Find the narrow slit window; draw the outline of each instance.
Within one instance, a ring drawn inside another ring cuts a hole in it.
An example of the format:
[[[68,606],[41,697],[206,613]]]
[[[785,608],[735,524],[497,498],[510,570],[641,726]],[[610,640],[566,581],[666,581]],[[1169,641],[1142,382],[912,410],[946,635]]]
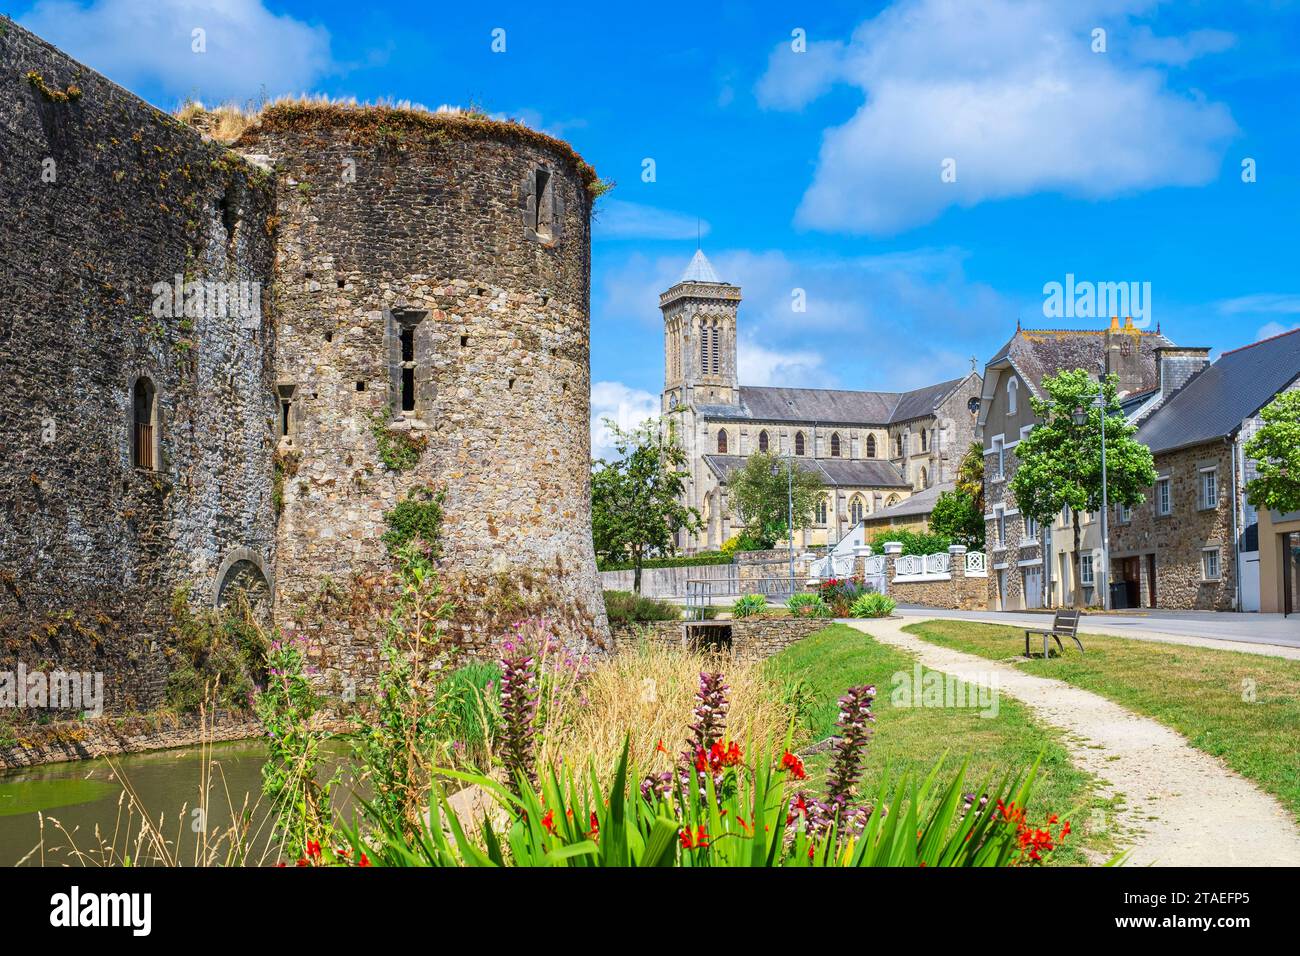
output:
[[[544,169],[537,169],[535,173],[533,200],[534,205],[532,217],[537,235],[545,240],[552,237],[550,173]]]
[[[147,378],[141,377],[134,382],[132,399],[133,409],[132,452],[132,467],[150,470],[156,470],[155,455],[156,392],[153,385]]]
[[[407,327],[400,332],[402,364],[401,387],[401,408],[403,412],[410,412],[415,410],[415,362],[414,327]]]

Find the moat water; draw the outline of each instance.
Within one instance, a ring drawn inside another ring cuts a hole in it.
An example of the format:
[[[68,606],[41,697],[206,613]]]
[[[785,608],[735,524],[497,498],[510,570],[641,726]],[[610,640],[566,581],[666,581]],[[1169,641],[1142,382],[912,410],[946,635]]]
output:
[[[172,861],[193,866],[205,822],[209,845],[216,842],[238,816],[247,821],[249,862],[275,863],[274,855],[266,855],[270,835],[269,806],[261,791],[261,769],[266,750],[258,740],[216,744],[206,749],[189,747],[0,772],[0,866],[29,865],[100,865],[102,843],[111,844],[117,851],[106,861],[120,865],[129,853],[133,862],[149,862],[158,855],[151,839],[140,850],[141,808],[154,824]],[[346,743],[327,743],[330,762],[323,774],[334,774],[347,754]],[[346,814],[349,808],[351,787],[346,781],[336,792],[336,805]],[[205,761],[210,779],[206,813],[194,811],[200,806]],[[224,862],[226,843],[219,843],[218,862]]]

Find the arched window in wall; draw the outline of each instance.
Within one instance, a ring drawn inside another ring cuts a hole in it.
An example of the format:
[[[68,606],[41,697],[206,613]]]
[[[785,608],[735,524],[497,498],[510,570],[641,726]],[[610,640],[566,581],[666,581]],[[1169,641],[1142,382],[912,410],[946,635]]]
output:
[[[920,450],[924,452],[928,451],[928,429],[923,429],[920,433]]]
[[[724,429],[718,432],[717,441],[717,450],[719,454],[728,454],[728,436],[726,430]]]
[[[841,457],[841,441],[838,432],[834,432],[831,436],[830,443],[830,453],[832,457]]]
[[[717,374],[720,370],[720,361],[719,330],[716,318],[711,325],[711,368],[713,373]]]
[[[927,469],[923,466],[919,471],[919,490],[923,490],[928,487],[928,474]]]
[[[153,383],[146,377],[142,376],[135,381],[132,388],[132,404],[133,408],[132,423],[131,457],[133,467],[151,470],[156,470],[157,424],[157,394]]]
[[[877,447],[876,440],[874,435],[868,435],[866,442],[866,458],[873,459],[877,457]]]
[[[849,512],[851,521],[855,524],[862,521],[864,513],[864,504],[863,500],[860,496],[856,495],[851,499]]]
[[[796,433],[794,440],[794,453],[799,456],[803,456],[805,453],[805,441],[803,433],[800,431]]]
[[[759,451],[763,453],[767,453],[769,449],[769,438],[766,430],[761,430],[758,437],[758,443]]]
[[[708,360],[709,338],[709,332],[707,324],[705,320],[701,318],[699,335],[700,339],[700,373],[707,374],[709,370]]]
[[[824,495],[817,500],[815,515],[816,522],[821,525],[827,524],[829,499]]]
[[[1015,414],[1017,410],[1018,386],[1018,380],[1014,378],[1010,378],[1007,384],[1007,400],[1008,414]]]

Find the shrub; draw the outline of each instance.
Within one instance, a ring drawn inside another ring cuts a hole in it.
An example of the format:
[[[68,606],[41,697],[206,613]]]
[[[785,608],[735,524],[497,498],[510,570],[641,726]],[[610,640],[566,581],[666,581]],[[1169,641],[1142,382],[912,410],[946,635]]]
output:
[[[405,545],[415,543],[429,560],[437,558],[441,523],[443,494],[430,488],[417,486],[410,489],[401,501],[383,515],[388,529],[380,538],[394,557]]]
[[[646,622],[679,620],[681,616],[681,609],[670,602],[644,597],[631,592],[606,590],[604,594],[605,605],[610,624],[621,623],[625,624]]]
[[[786,603],[786,607],[793,616],[819,618],[831,617],[832,612],[831,608],[820,594],[806,593],[792,594]]]
[[[925,555],[948,552],[948,547],[954,543],[953,539],[946,535],[905,530],[892,530],[877,532],[868,543],[873,547],[873,554],[884,554],[884,544],[891,541],[900,543],[902,548],[901,555]]]
[[[768,610],[768,606],[765,596],[758,594],[750,594],[742,597],[733,604],[732,613],[734,618],[743,618],[762,614]]]
[[[857,618],[880,618],[890,616],[896,607],[896,602],[886,595],[873,592],[869,592],[862,595],[855,600],[850,609],[850,616]]]
[[[849,617],[852,603],[861,596],[871,592],[860,577],[850,578],[833,578],[819,583],[817,593],[831,609],[833,615],[837,617]]]
[[[176,647],[176,663],[167,680],[166,699],[168,706],[179,712],[198,712],[205,702],[238,709],[248,708],[255,690],[266,678],[264,658],[268,643],[246,598],[241,594],[233,605],[217,610],[193,610],[189,604],[189,587],[181,587],[173,593],[171,633]]]

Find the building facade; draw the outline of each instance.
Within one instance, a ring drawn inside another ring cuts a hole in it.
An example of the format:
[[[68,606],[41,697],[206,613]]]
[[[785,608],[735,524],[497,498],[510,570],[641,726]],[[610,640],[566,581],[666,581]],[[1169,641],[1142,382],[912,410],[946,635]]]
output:
[[[687,503],[699,510],[705,528],[698,534],[682,535],[677,546],[688,553],[714,549],[745,529],[727,499],[727,480],[755,451],[792,457],[800,467],[815,472],[826,487],[811,528],[796,530],[796,543],[803,547],[832,544],[869,516],[937,484],[951,481],[976,432],[974,408],[982,381],[976,372],[909,392],[892,392],[746,386],[739,383],[736,355],[737,321],[742,289],[720,279],[701,250],[697,252],[680,280],[660,296],[665,338],[662,414],[681,442],[689,462]]]
[[[1095,377],[1111,374],[1118,376],[1121,402],[1130,415],[1155,395],[1158,383],[1158,350],[1173,344],[1158,331],[1141,330],[1117,320],[1101,330],[1030,330],[1020,328],[986,366],[978,421],[985,458],[986,551],[989,570],[989,609],[1012,610],[1070,603],[1076,585],[1089,605],[1096,602],[1101,570],[1100,522],[1093,516],[1080,515],[1079,571],[1076,576],[1072,516],[1067,513],[1045,528],[1022,515],[1009,489],[1016,467],[1015,448],[1038,422],[1028,398],[1045,398],[1043,379],[1071,369],[1085,369]]]

